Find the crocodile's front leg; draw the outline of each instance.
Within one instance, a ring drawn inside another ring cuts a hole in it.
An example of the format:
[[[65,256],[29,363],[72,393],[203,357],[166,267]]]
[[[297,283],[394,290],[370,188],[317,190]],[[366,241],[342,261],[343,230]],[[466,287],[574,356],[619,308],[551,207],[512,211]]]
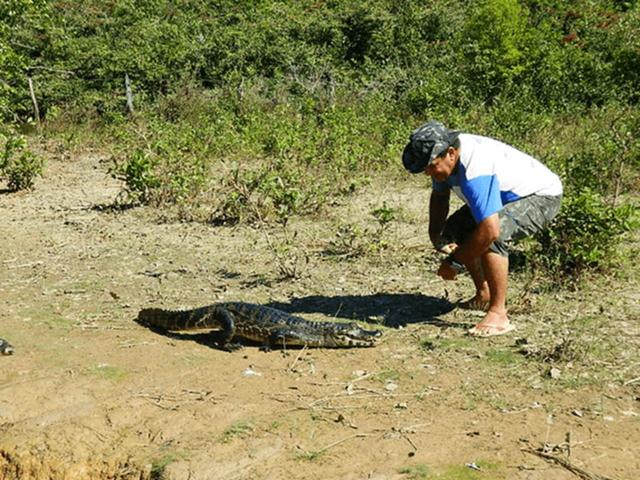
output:
[[[278,329],[271,332],[264,342],[260,350],[264,352],[270,352],[274,346],[282,346],[283,350],[286,346],[286,333],[285,329]]]
[[[225,350],[232,351],[239,349],[242,345],[238,343],[231,343],[231,341],[235,335],[235,319],[232,313],[225,309],[221,309],[216,312],[216,318],[220,325],[222,332],[221,331],[220,347]]]

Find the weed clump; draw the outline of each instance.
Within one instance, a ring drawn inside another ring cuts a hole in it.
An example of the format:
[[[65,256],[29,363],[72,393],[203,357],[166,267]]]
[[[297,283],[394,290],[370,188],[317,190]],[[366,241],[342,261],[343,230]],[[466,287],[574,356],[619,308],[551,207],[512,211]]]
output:
[[[561,211],[551,227],[537,235],[539,246],[533,253],[532,259],[552,275],[556,284],[567,284],[579,277],[587,271],[607,271],[619,258],[618,250],[624,233],[630,231],[635,222],[634,215],[635,209],[632,205],[614,206],[606,204],[600,195],[587,189],[565,199]]]
[[[0,178],[7,182],[9,190],[14,191],[28,189],[32,187],[35,179],[42,174],[44,163],[43,159],[34,153],[28,146],[26,137],[17,133],[11,127],[0,131]]]

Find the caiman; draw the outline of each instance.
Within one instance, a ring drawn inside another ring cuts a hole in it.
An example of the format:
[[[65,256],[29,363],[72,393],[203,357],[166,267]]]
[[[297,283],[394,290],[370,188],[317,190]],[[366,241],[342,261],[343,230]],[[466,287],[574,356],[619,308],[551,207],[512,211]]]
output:
[[[204,329],[215,329],[223,331],[220,346],[226,350],[233,350],[241,345],[230,342],[237,337],[261,343],[266,351],[274,347],[301,346],[331,348],[350,347],[369,347],[374,345],[382,333],[378,330],[365,330],[355,323],[338,323],[307,320],[270,307],[242,302],[225,302],[188,310],[168,310],[156,308],[141,309],[138,316],[138,323],[168,331],[178,331]]]

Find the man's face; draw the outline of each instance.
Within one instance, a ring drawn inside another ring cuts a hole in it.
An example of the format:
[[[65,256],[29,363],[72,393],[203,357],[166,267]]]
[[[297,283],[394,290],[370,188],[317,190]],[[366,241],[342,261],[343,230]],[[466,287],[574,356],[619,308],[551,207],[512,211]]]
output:
[[[447,151],[440,156],[435,158],[425,169],[425,174],[441,182],[446,180],[451,174],[455,166],[455,149],[451,147],[447,149]]]

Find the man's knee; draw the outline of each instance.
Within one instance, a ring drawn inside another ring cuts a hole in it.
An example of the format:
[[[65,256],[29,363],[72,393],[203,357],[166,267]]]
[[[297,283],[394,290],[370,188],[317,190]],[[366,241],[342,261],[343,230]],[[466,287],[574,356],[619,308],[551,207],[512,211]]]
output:
[[[507,246],[505,242],[499,239],[490,244],[489,248],[489,252],[490,251],[499,255],[503,257],[508,257],[509,255],[509,251]]]
[[[469,237],[477,225],[468,206],[464,205],[451,215],[447,219],[442,233],[442,237],[449,242],[461,244]]]

